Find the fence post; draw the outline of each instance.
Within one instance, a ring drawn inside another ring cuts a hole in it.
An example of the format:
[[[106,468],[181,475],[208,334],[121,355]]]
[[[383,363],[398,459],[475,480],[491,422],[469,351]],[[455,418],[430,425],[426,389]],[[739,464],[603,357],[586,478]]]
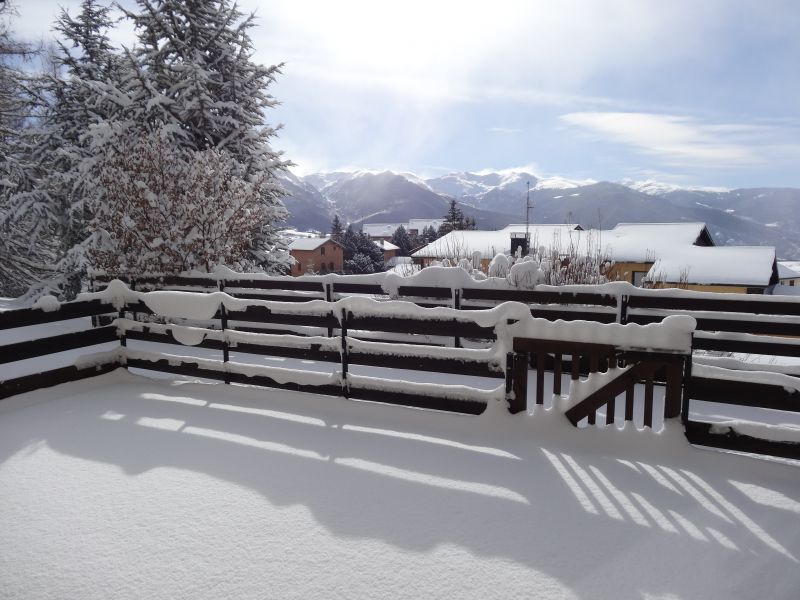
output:
[[[327,303],[332,303],[332,290],[333,284],[330,282],[328,282],[323,284],[324,289],[325,293],[325,299]],[[329,325],[327,333],[327,337],[333,337],[333,327]]]
[[[223,346],[223,361],[227,367],[229,360],[229,345],[227,339],[226,331],[228,328],[227,311],[224,302],[220,301],[220,317]],[[226,367],[224,374],[224,384],[230,384],[230,375]],[[219,291],[224,293],[225,287],[224,280],[219,280]]]
[[[628,316],[627,314],[628,310],[628,295],[623,294],[618,297],[618,322],[621,324],[626,324]]]
[[[461,304],[461,289],[453,289],[453,302],[455,310],[460,310]],[[460,339],[459,335],[454,338],[454,346],[457,348],[461,347]]]
[[[119,335],[120,340],[120,344],[121,348],[127,348],[127,337],[124,329],[123,328],[120,337]],[[118,317],[120,319],[125,319],[125,308],[124,306],[119,310]],[[124,360],[124,367],[127,371],[127,360]]]
[[[689,406],[691,398],[692,365],[692,354],[691,352],[685,357],[684,364],[682,387],[683,389],[682,397],[681,414],[681,420],[684,426],[688,424],[689,418]]]
[[[136,280],[135,278],[131,278],[130,284],[130,288],[132,291],[136,291]],[[138,312],[134,311],[132,313],[132,320],[137,321],[138,321]]]
[[[345,398],[349,398],[349,391],[347,379],[348,369],[348,359],[347,336],[347,311],[343,307],[341,318],[341,356],[342,378],[342,382],[343,394]]]
[[[507,393],[508,409],[511,414],[527,411],[528,356],[526,353],[508,353],[507,358]],[[509,386],[508,375],[510,365],[510,377],[511,383]],[[509,392],[513,392],[513,400]]]

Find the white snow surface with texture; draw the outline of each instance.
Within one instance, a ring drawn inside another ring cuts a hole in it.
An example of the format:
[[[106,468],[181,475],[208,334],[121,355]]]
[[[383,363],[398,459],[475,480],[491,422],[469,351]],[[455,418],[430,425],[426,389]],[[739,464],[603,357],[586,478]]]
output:
[[[468,417],[305,394],[232,386],[147,380],[120,370],[108,375],[11,398],[0,403],[0,589],[5,599],[210,598],[658,598],[796,598],[800,583],[800,472],[796,466],[701,450],[687,444],[678,423],[670,423],[658,434],[633,428],[575,429],[568,424],[560,407],[530,415],[509,415],[498,401],[481,417]]]

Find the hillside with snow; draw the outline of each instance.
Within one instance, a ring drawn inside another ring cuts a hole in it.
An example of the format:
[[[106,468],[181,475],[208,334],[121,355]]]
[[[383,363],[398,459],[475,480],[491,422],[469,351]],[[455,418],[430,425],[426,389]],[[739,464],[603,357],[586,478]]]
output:
[[[800,259],[800,188],[761,188],[729,190],[724,188],[684,187],[652,181],[626,181],[618,183],[589,180],[573,180],[555,176],[543,178],[526,171],[496,171],[452,173],[434,178],[423,178],[411,173],[369,171],[318,173],[299,178],[291,177],[287,185],[293,195],[285,200],[290,213],[288,224],[293,227],[328,230],[333,213],[357,226],[365,222],[403,222],[413,218],[443,217],[450,199],[458,199],[467,215],[475,218],[480,228],[493,229],[524,220],[526,195],[529,182],[531,187],[532,221],[540,223],[573,223],[588,227],[610,228],[620,222],[661,222],[704,221],[719,245],[770,245],[776,247],[780,258]]]

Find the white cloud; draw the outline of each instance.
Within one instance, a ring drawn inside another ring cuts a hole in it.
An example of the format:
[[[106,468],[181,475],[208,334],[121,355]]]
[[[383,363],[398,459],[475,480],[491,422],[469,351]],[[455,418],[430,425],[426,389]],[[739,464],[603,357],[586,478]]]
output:
[[[725,123],[720,124],[708,123],[689,117],[665,114],[614,112],[576,112],[561,115],[561,121],[586,131],[594,136],[609,142],[627,145],[640,152],[658,157],[665,165],[716,168],[734,168],[756,166],[772,160],[785,160],[787,153],[796,155],[800,147],[795,144],[781,142],[787,135],[787,130],[766,125]],[[777,148],[782,148],[783,157],[775,155]]]

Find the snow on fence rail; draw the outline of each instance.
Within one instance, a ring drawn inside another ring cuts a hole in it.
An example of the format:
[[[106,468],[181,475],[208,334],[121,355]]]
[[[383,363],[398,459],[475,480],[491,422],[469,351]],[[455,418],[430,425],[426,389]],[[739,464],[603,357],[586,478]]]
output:
[[[688,352],[693,319],[674,316],[657,325],[603,325],[596,323],[556,323],[532,317],[526,304],[506,303],[485,311],[466,311],[443,307],[423,308],[408,302],[381,302],[365,297],[349,297],[333,302],[318,300],[300,303],[235,298],[223,292],[205,293],[156,291],[147,293],[131,290],[120,282],[113,282],[103,291],[85,295],[77,302],[56,307],[67,315],[119,312],[114,324],[83,335],[69,335],[69,346],[76,349],[118,334],[122,347],[115,357],[119,364],[223,380],[324,393],[340,393],[348,397],[479,414],[489,401],[514,400],[514,386],[501,384],[487,391],[470,387],[383,380],[348,373],[350,364],[356,364],[500,378],[508,376],[507,360],[516,337],[534,336],[542,340],[570,340],[576,345],[607,344],[621,350],[656,348],[663,352]],[[454,348],[392,343],[361,339],[350,334],[352,330],[477,337],[491,345],[483,348]],[[322,374],[283,368],[238,363],[230,360],[230,351],[291,357],[341,363],[340,371]],[[337,337],[258,333],[231,329],[231,323],[263,321],[338,331]],[[163,352],[127,349],[127,340],[157,342],[222,351],[222,359],[172,356]],[[177,323],[140,322],[124,317],[131,312],[146,313],[166,318],[202,322],[219,319],[220,330]],[[35,309],[3,314],[5,327],[55,318]],[[54,337],[32,342],[42,355],[61,345],[53,345]],[[2,348],[9,358],[21,347],[17,343]],[[98,365],[115,359],[112,355],[97,357]],[[18,389],[13,383],[5,382],[7,389]],[[69,307],[81,305],[82,311]],[[516,399],[516,407],[525,399]]]
[[[109,371],[121,365],[225,381],[273,387],[479,415],[489,403],[507,401],[510,412],[527,411],[529,366],[535,367],[535,403],[544,404],[545,371],[553,373],[552,390],[573,425],[583,420],[594,425],[597,411],[605,407],[605,423],[614,423],[616,400],[624,393],[624,420],[633,420],[633,386],[644,383],[644,425],[653,426],[653,385],[662,381],[665,388],[664,417],[683,417],[691,443],[800,458],[799,446],[770,431],[765,440],[744,433],[738,425],[724,430],[710,424],[688,421],[688,405],[692,399],[798,412],[798,379],[784,374],[741,376],[728,366],[698,365],[692,374],[691,350],[695,319],[670,314],[657,323],[603,323],[583,321],[553,321],[532,316],[529,304],[509,302],[482,310],[463,310],[446,307],[424,308],[414,303],[349,296],[332,302],[319,299],[302,302],[237,298],[223,292],[139,292],[113,281],[104,291],[83,295],[78,301],[68,303],[46,302],[35,308],[0,312],[0,330],[82,317],[114,314],[112,325],[0,346],[0,364],[120,340],[119,350],[80,357],[73,365],[0,382],[0,398]],[[505,383],[489,389],[378,378],[349,373],[353,364],[506,379]],[[230,352],[304,359],[339,364],[339,369],[327,374],[231,361]],[[404,344],[363,337],[367,333],[380,336],[390,333],[428,339],[431,335],[467,338],[474,347],[440,347],[429,342]],[[128,339],[183,347],[222,353],[212,358],[127,348]],[[259,330],[242,331],[242,323],[279,325],[302,328],[306,335]],[[570,372],[570,393],[562,395],[561,374]],[[152,315],[147,321],[126,318],[133,313]],[[316,329],[321,335],[307,335]]]
[[[550,320],[591,321],[602,323],[632,323],[645,324],[659,322],[667,315],[690,314],[698,323],[693,349],[800,357],[800,343],[786,342],[786,336],[800,338],[800,298],[711,293],[674,289],[645,290],[624,282],[615,282],[602,285],[538,286],[532,289],[517,289],[505,279],[493,278],[483,281],[475,281],[459,268],[433,267],[407,278],[385,273],[362,276],[343,276],[332,274],[322,276],[278,277],[239,274],[226,270],[212,276],[194,277],[138,278],[135,283],[148,289],[171,286],[186,289],[224,290],[234,297],[294,302],[305,302],[317,299],[333,301],[354,295],[371,296],[382,299],[406,299],[424,307],[445,306],[465,310],[483,310],[510,301],[528,304],[532,315]]]

